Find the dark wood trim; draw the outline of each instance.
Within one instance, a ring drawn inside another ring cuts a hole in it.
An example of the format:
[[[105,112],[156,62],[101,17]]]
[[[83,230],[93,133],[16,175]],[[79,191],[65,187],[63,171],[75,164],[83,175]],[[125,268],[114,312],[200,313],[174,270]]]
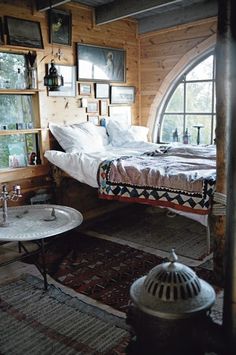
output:
[[[36,7],[37,11],[38,11],[42,12],[58,6],[72,1],[70,0],[38,0],[36,2]]]

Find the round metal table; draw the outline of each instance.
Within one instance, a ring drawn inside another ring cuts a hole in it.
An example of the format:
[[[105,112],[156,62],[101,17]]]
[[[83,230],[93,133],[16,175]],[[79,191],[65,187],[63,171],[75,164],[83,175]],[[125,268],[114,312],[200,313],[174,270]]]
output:
[[[0,242],[10,242],[14,241],[18,242],[19,248],[19,253],[23,249],[25,253],[17,258],[12,259],[4,263],[0,264],[2,266],[31,255],[32,254],[23,243],[27,241],[36,241],[39,247],[37,252],[41,252],[42,258],[42,269],[36,262],[36,265],[44,278],[44,286],[47,290],[47,280],[45,260],[45,255],[44,240],[46,238],[61,234],[77,227],[82,223],[83,217],[80,212],[72,208],[66,206],[47,204],[48,205],[43,204],[41,205],[27,205],[8,208],[8,219],[9,225],[6,227],[0,227]]]

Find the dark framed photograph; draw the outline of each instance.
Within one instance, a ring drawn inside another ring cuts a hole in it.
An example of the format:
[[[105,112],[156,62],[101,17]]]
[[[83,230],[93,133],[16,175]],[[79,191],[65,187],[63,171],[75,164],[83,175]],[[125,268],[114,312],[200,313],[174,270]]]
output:
[[[135,99],[135,87],[131,86],[111,86],[111,104],[130,104],[134,103]]]
[[[78,85],[78,89],[79,95],[84,96],[90,96],[92,93],[92,85],[88,83],[79,83]]]
[[[95,86],[95,98],[100,99],[108,99],[110,94],[110,85],[106,83],[96,83]]]
[[[63,11],[55,9],[51,9],[50,11],[49,9],[49,42],[51,43],[71,46],[72,28],[72,17],[70,12]]]
[[[4,44],[3,27],[2,22],[2,18],[0,18],[0,44]]]
[[[64,85],[59,87],[58,91],[48,91],[48,96],[58,96],[71,97],[75,97],[76,95],[76,68],[75,66],[63,65],[55,64],[55,68],[56,68],[59,75],[62,75],[64,83]]]
[[[125,82],[125,49],[118,49],[77,43],[77,54],[78,80],[91,80],[115,82]]]
[[[37,48],[44,48],[41,30],[40,23],[36,21],[26,20],[8,16],[5,17],[7,37],[7,44],[17,46]]]

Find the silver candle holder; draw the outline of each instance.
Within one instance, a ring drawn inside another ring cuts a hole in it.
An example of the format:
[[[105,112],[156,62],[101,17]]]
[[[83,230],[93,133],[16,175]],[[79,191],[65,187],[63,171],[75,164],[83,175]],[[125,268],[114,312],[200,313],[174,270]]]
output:
[[[0,224],[0,227],[5,227],[9,226],[8,217],[8,208],[7,203],[10,199],[12,201],[16,201],[21,197],[22,197],[21,193],[21,189],[20,185],[14,185],[11,193],[8,192],[6,183],[5,185],[4,183],[2,187],[2,191],[0,194],[0,200],[4,201],[3,202],[2,208],[3,212],[3,220]]]

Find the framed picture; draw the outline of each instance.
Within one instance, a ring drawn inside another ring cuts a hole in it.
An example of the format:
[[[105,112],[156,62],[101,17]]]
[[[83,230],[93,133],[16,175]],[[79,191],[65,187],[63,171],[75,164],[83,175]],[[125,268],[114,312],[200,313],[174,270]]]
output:
[[[108,99],[109,97],[109,95],[110,85],[106,83],[96,83],[95,86],[95,98],[100,99]]]
[[[88,116],[87,120],[92,123],[96,125],[99,125],[99,117],[97,116]]]
[[[0,44],[4,44],[4,40],[3,31],[2,19],[0,17]]]
[[[100,100],[99,105],[99,113],[101,116],[105,116],[108,115],[108,101],[106,100]]]
[[[77,54],[78,80],[98,80],[116,82],[125,82],[125,49],[118,49],[77,43]]]
[[[51,43],[71,46],[72,28],[71,13],[69,12],[59,10],[55,9],[51,9],[50,11],[49,9],[49,42]]]
[[[135,99],[135,87],[131,86],[111,86],[111,104],[130,104],[134,103]]]
[[[78,86],[79,95],[88,96],[90,96],[92,93],[92,85],[88,83],[79,83]]]
[[[39,22],[17,18],[13,17],[7,16],[5,18],[7,37],[7,44],[17,46],[37,48],[44,48],[40,24]]]
[[[98,113],[98,101],[88,101],[87,106],[87,113]]]
[[[60,87],[58,91],[48,91],[48,96],[62,96],[75,97],[76,95],[76,68],[75,66],[61,65],[55,64],[55,66],[58,72],[58,74],[63,76],[64,81],[64,85]],[[50,68],[46,69],[49,70],[49,69]]]

